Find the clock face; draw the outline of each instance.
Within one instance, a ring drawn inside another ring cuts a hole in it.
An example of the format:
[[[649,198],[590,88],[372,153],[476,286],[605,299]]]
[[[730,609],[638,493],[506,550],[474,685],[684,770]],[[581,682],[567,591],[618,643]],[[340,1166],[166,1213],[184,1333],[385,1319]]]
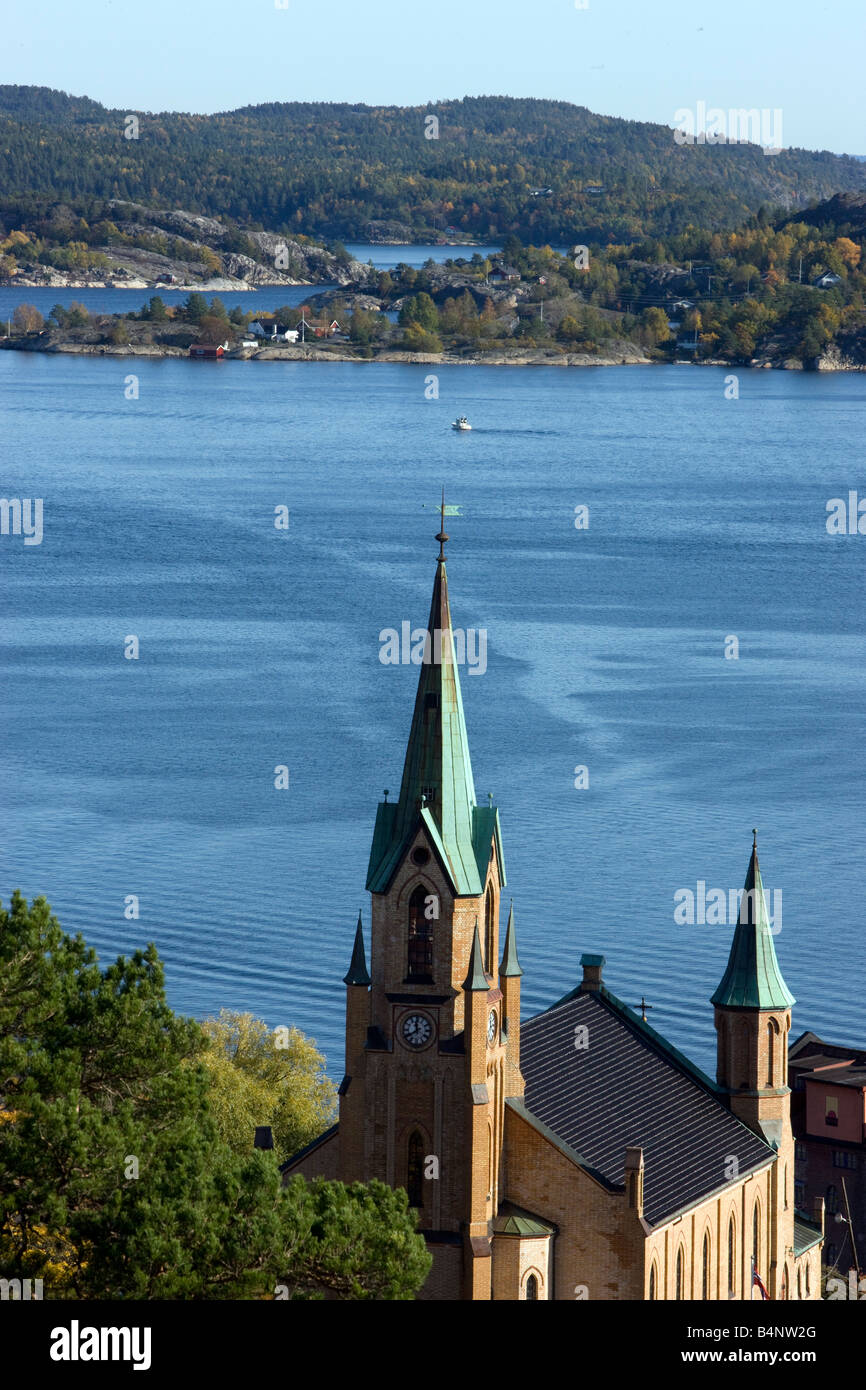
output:
[[[403,1019],[401,1026],[402,1038],[407,1045],[414,1048],[420,1048],[424,1046],[431,1040],[433,1033],[433,1026],[429,1018],[421,1014],[410,1014]]]
[[[487,1035],[488,1043],[492,1045],[496,1038],[497,1032],[497,1015],[495,1011],[491,1009],[488,1019]]]

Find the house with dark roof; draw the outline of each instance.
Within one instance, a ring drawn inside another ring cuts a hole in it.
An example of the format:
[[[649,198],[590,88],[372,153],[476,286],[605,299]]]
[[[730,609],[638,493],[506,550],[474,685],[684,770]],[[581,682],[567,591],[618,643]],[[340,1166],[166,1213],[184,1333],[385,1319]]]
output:
[[[843,1044],[826,1042],[812,1032],[803,1032],[789,1049],[789,1071],[792,1081],[792,1125],[795,1143],[795,1197],[799,1206],[806,1208],[823,1199],[827,1214],[827,1232],[823,1258],[828,1269],[847,1278],[849,1269],[858,1269],[866,1243],[866,1049]]]
[[[513,904],[500,939],[500,910],[507,876],[498,808],[476,800],[448,592],[443,505],[436,574],[399,795],[377,807],[366,884],[371,897],[370,968],[359,914],[346,984],[345,1072],[339,1090],[339,1123],[282,1165],[282,1173],[381,1182],[404,1188],[435,1261],[420,1297],[437,1300],[746,1300],[755,1297],[819,1299],[823,1205],[796,1210],[787,1046],[794,1000],[780,972],[754,842],[726,970],[711,1000],[717,1037],[717,1076],[710,1078],[613,993],[604,979],[605,956],[587,951],[581,958],[582,977],[556,1003],[531,1019],[521,1019],[521,977]]]
[[[491,266],[487,279],[493,284],[513,282],[520,280],[520,273],[515,267],[499,262],[494,262]]]

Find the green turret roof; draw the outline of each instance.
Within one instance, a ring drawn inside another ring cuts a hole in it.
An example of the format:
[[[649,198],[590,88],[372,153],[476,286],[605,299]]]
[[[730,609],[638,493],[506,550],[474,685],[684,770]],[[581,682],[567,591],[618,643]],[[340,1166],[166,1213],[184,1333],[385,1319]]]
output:
[[[356,931],[351,962],[348,973],[344,978],[345,985],[356,985],[369,986],[371,982],[366,965],[361,913],[359,915]]]
[[[495,845],[501,884],[505,882],[498,813],[494,806],[478,807],[476,801],[451,619],[443,548],[444,534],[440,532],[440,549],[427,628],[429,649],[421,666],[399,797],[397,803],[379,803],[366,885],[371,892],[385,892],[420,824],[424,824],[457,896],[477,896],[483,892],[492,841]]]
[[[723,977],[710,1002],[719,1007],[739,1009],[786,1009],[795,1002],[783,979],[776,956],[766,905],[757,854],[756,836],[754,832],[753,847],[727,967]]]
[[[483,958],[478,929],[477,918],[476,920],[473,941],[470,958],[468,974],[463,986],[464,990],[469,991],[489,990],[489,982],[484,970]]]
[[[516,942],[516,936],[514,926],[513,901],[510,906],[506,932],[505,944],[499,973],[501,977],[508,977],[521,976],[522,972],[517,955]]]

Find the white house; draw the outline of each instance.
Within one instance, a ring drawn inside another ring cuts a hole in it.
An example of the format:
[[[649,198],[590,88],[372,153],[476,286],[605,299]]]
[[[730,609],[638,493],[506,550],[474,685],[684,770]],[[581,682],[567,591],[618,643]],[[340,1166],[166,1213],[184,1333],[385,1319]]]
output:
[[[279,340],[291,343],[297,342],[299,334],[297,329],[291,329],[274,321],[264,322],[255,321],[249,325],[248,333],[253,337],[259,339],[266,339],[270,341]]]

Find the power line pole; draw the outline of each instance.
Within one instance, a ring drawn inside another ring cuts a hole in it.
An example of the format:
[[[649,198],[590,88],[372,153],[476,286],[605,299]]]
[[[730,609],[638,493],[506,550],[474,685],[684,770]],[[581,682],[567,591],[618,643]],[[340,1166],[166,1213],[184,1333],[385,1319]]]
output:
[[[847,1189],[844,1177],[841,1179],[847,1215],[847,1221],[858,1282],[858,1288],[861,1274],[853,1224],[851,1219],[851,1215]]]

